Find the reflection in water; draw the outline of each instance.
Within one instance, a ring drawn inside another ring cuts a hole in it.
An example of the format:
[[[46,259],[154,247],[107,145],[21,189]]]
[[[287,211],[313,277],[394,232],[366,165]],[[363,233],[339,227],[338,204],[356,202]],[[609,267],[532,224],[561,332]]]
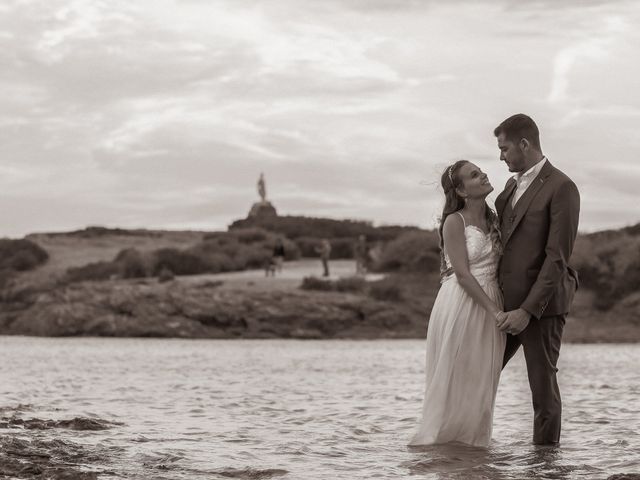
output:
[[[457,443],[452,444],[412,447],[407,448],[413,455],[412,459],[405,465],[410,475],[419,475],[440,480],[487,479],[496,480],[517,478],[521,480],[535,480],[543,478],[549,480],[563,480],[571,478],[571,473],[575,471],[577,467],[564,463],[562,446],[550,446],[530,445],[525,448],[506,450],[493,447],[485,448],[473,447]]]
[[[468,478],[470,471],[479,470],[485,471],[487,464],[491,463],[491,453],[490,449],[477,447],[473,447],[457,443],[450,444],[425,446],[409,446],[409,451],[414,454],[412,459],[408,464],[408,470],[411,475],[435,474],[434,478],[455,478]],[[502,478],[497,471],[497,475],[491,478]]]

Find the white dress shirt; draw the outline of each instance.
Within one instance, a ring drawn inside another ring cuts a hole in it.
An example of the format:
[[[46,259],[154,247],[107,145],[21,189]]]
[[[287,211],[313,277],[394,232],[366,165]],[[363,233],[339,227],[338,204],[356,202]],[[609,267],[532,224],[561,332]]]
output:
[[[547,161],[547,157],[543,157],[541,160],[524,173],[518,173],[512,178],[516,181],[517,185],[512,198],[512,207],[514,207],[517,202],[527,189],[534,181]]]

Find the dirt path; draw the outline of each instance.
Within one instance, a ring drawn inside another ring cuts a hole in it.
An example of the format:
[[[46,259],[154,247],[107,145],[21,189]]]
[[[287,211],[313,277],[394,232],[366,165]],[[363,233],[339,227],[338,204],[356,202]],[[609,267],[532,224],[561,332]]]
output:
[[[264,269],[256,270],[249,270],[238,272],[184,276],[179,278],[181,282],[189,284],[222,281],[225,288],[279,289],[297,288],[305,277],[311,276],[322,277],[322,267],[320,261],[315,259],[304,259],[295,261],[285,262],[282,271],[277,273],[275,277],[266,277]],[[330,280],[353,276],[355,272],[355,260],[332,260],[330,264]],[[385,275],[369,273],[365,277],[367,281],[373,281],[381,279]]]

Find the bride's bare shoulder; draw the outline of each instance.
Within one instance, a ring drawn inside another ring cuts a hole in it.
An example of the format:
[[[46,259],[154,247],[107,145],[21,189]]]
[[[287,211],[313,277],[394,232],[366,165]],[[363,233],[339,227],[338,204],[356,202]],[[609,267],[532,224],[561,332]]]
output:
[[[465,227],[464,221],[461,215],[457,212],[448,215],[445,219],[443,226],[443,233],[449,231],[447,232],[456,233],[463,232]]]

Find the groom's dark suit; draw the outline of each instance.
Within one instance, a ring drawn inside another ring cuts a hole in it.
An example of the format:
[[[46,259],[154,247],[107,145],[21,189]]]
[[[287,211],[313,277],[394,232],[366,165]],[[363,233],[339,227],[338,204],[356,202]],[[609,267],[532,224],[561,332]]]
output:
[[[504,252],[499,265],[499,283],[504,295],[505,311],[522,308],[532,315],[528,326],[518,335],[508,335],[504,361],[504,365],[523,344],[534,408],[534,443],[556,443],[560,439],[561,401],[556,376],[563,326],[578,284],[577,273],[568,266],[577,233],[580,199],[577,187],[565,174],[551,165],[548,160],[537,176],[518,200],[512,207],[512,197],[516,189],[516,180],[510,179],[495,202],[500,221]]]

